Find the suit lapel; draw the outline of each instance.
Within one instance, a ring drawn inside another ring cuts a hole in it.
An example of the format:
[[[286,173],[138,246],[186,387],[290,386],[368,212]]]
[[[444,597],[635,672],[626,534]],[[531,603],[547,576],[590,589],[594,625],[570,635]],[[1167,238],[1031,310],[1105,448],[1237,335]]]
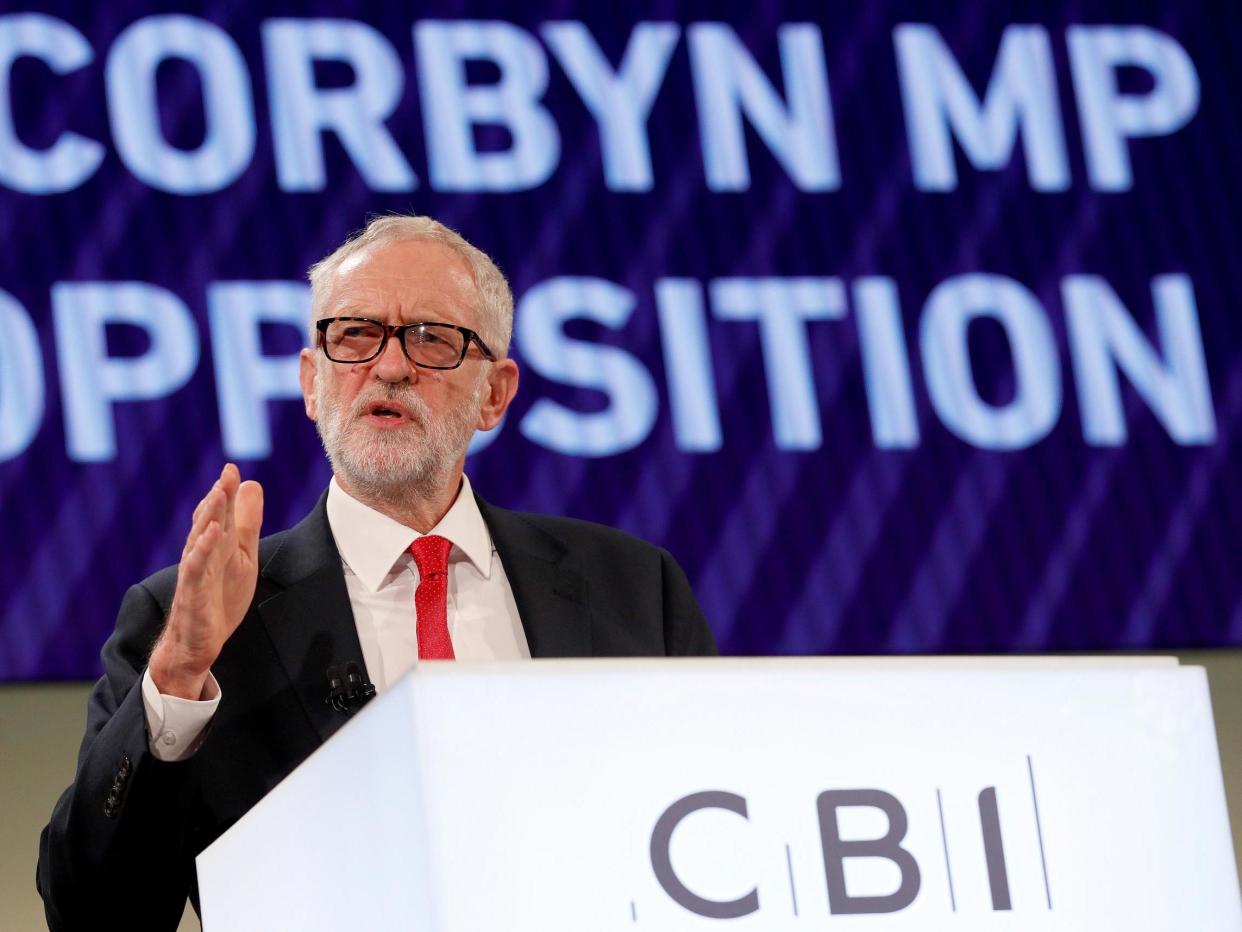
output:
[[[532,657],[587,657],[592,655],[591,621],[587,581],[570,566],[569,554],[561,542],[516,513],[492,507],[476,496],[480,510],[488,527],[515,599]]]
[[[330,708],[327,702],[327,668],[353,662],[366,669],[338,553],[326,516],[326,493],[311,513],[288,532],[262,568],[261,579],[279,590],[259,602],[258,610],[281,663],[320,739],[327,740],[348,718]]]

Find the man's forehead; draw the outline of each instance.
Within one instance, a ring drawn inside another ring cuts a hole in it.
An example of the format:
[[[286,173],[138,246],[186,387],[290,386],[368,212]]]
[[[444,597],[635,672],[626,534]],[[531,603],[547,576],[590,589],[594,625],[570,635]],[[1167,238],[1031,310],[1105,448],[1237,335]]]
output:
[[[396,301],[413,294],[431,297],[441,293],[446,298],[465,299],[472,303],[477,299],[477,290],[469,267],[462,256],[447,246],[436,242],[412,240],[373,245],[348,257],[338,266],[329,284],[330,299],[344,298],[361,291],[371,297],[386,296]]]

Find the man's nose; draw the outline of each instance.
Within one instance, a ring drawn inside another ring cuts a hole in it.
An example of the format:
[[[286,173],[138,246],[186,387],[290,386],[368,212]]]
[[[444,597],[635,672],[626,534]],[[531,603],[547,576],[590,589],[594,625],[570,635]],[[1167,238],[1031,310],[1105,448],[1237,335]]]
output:
[[[417,368],[406,357],[400,342],[396,337],[391,337],[380,354],[373,363],[373,374],[377,379],[387,382],[398,382],[417,379]]]

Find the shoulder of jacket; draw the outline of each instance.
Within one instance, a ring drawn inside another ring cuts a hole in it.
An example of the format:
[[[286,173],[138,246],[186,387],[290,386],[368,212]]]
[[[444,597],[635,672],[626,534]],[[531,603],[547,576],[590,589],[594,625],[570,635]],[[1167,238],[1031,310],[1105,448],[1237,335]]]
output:
[[[581,519],[569,517],[495,509],[510,518],[521,521],[558,540],[571,551],[592,550],[657,553],[662,552],[660,548],[630,533],[602,524]]]

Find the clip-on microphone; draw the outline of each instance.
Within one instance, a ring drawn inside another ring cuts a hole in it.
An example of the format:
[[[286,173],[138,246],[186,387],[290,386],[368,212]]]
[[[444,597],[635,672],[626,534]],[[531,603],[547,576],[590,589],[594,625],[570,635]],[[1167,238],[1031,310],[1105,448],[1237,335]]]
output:
[[[343,668],[336,666],[329,667],[326,674],[329,688],[325,701],[336,711],[351,716],[376,695],[376,690],[373,684],[366,679],[357,663],[349,661]]]

